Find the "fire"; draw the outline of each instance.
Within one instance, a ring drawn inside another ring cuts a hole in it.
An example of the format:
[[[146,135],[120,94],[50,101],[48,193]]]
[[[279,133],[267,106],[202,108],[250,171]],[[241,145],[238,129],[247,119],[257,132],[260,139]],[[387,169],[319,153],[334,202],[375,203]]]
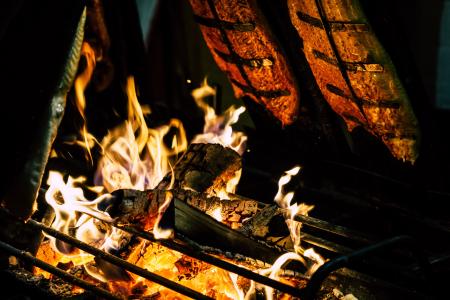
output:
[[[204,123],[203,133],[197,135],[193,138],[192,143],[204,143],[219,144],[225,147],[231,148],[241,155],[245,152],[247,137],[243,132],[233,130],[232,125],[238,121],[241,114],[245,112],[245,107],[242,106],[238,108],[232,106],[227,109],[223,115],[217,115],[214,109],[208,105],[205,99],[208,97],[216,95],[216,90],[208,85],[206,78],[201,87],[193,90],[192,95],[198,107],[204,111]],[[240,170],[235,173],[233,178],[228,181],[225,190],[217,190],[214,195],[222,199],[229,199],[229,193],[235,193],[238,184],[241,176],[242,171]]]
[[[158,211],[158,215],[153,228],[153,233],[155,238],[158,239],[167,239],[173,236],[173,230],[171,229],[164,229],[159,227],[158,225],[163,217],[164,213],[170,204],[173,198],[173,197],[172,193],[166,191],[165,196],[165,200],[163,204],[159,207]]]
[[[168,124],[155,129],[148,128],[144,116],[150,112],[149,108],[142,108],[139,103],[136,94],[134,80],[130,77],[127,83],[128,107],[128,118],[125,123],[109,132],[101,143],[103,151],[103,155],[99,162],[95,178],[95,184],[104,186],[109,192],[119,189],[127,188],[139,190],[153,189],[171,169],[171,163],[176,159],[178,154],[184,151],[187,147],[187,141],[183,125],[179,120],[175,119],[170,120]],[[174,136],[172,145],[168,146],[164,143],[164,139],[171,129],[175,129],[176,135]]]
[[[194,137],[192,143],[216,143],[232,149],[239,153],[241,155],[244,153],[247,139],[247,137],[243,132],[233,131],[232,126],[234,124],[239,120],[239,116],[245,111],[245,107],[242,106],[238,108],[232,106],[227,109],[223,115],[216,115],[215,110],[206,103],[205,98],[207,97],[216,95],[216,90],[207,84],[206,78],[201,87],[193,90],[192,95],[198,107],[202,109],[205,115],[204,117],[205,123],[203,133]]]
[[[110,193],[118,189],[130,189],[143,190],[155,188],[167,173],[172,172],[172,166],[178,155],[186,149],[188,144],[182,123],[178,120],[172,119],[165,125],[155,128],[148,128],[145,118],[150,112],[150,108],[139,105],[133,78],[127,80],[128,118],[123,124],[111,130],[99,144],[102,152],[98,163],[94,181],[96,186],[89,189],[96,192],[98,197],[92,201],[85,198],[81,185],[85,187],[85,178],[73,178],[69,176],[65,182],[62,174],[52,171],[49,174],[46,200],[56,213],[52,227],[107,252],[121,248],[130,238],[128,234],[111,226],[112,218],[99,208],[106,206],[111,196]],[[240,286],[238,276],[220,269],[185,257],[181,254],[153,243],[143,242],[134,249],[128,260],[144,268],[218,299],[250,299],[256,290],[253,282],[245,292]],[[286,220],[294,245],[295,252],[284,254],[268,269],[258,270],[262,274],[277,280],[280,269],[290,260],[298,260],[308,267],[308,274],[312,274],[324,261],[313,249],[304,250],[300,245],[300,231],[301,223],[294,221],[295,214],[307,214],[313,207],[308,205],[292,203],[294,192],[284,193],[284,186],[300,171],[300,167],[295,167],[280,178],[278,191],[274,201],[284,210]],[[137,289],[144,289],[141,296],[149,296],[158,292],[163,298],[174,299],[184,298],[168,290],[135,275],[129,275],[131,281],[109,280],[108,270],[100,266],[93,256],[76,249],[49,236],[50,244],[59,256],[59,262],[71,262],[75,265],[83,265],[87,273],[97,280],[107,282],[113,291],[126,295]],[[203,98],[215,94],[215,90],[208,86],[205,82],[202,87],[192,93],[197,104],[205,113],[205,125],[203,134],[195,136],[193,142],[219,143],[242,154],[245,149],[246,136],[241,132],[232,131],[232,126],[246,109],[230,107],[223,115],[217,115],[211,107],[206,104]],[[171,185],[165,187],[165,201],[160,207],[153,231],[156,238],[170,238],[174,233],[170,230],[164,230],[158,226],[164,212],[172,200]],[[77,79],[76,88],[79,109],[84,121],[85,98],[83,93],[92,74],[89,64]],[[240,169],[227,184],[226,190],[217,192],[221,198],[228,199],[228,193],[234,193],[241,175]],[[82,129],[85,147],[91,160],[92,141],[98,141],[88,134],[86,121]],[[222,212],[219,207],[208,213],[217,220],[222,222]],[[85,45],[86,60],[91,59],[91,67],[95,65],[95,59],[89,56],[89,46]],[[264,286],[267,299],[273,299],[273,289]],[[169,134],[173,134],[171,145],[165,142]],[[183,265],[192,266],[186,275]],[[194,270],[194,275],[188,275]]]
[[[282,256],[278,259],[274,266],[278,264],[280,259],[282,265],[288,260],[292,259],[300,261],[308,268],[307,275],[311,275],[325,262],[324,259],[311,248],[306,250],[301,247],[301,242],[300,231],[302,224],[294,220],[294,217],[299,214],[307,216],[309,212],[314,208],[314,206],[301,203],[300,205],[292,202],[295,193],[291,192],[285,193],[284,188],[291,180],[293,176],[297,176],[301,168],[297,166],[287,171],[279,180],[278,185],[278,190],[274,200],[280,208],[284,209],[285,220],[290,232],[290,235],[294,245],[295,252],[290,255]],[[309,258],[309,261],[305,260],[303,257]]]
[[[80,130],[80,134],[83,139],[83,142],[75,142],[85,149],[89,160],[93,163],[92,155],[91,150],[94,146],[97,141],[94,136],[89,133],[87,127],[87,123],[85,115],[86,101],[84,92],[92,76],[96,63],[96,59],[95,52],[92,48],[87,42],[83,42],[81,50],[81,55],[85,57],[86,64],[85,68],[81,74],[77,76],[74,83],[75,97],[75,103],[79,113],[82,119],[82,125]]]
[[[85,183],[85,179],[68,177],[66,182],[60,173],[51,171],[48,180],[49,188],[45,198],[55,211],[56,216],[52,227],[107,252],[120,248],[130,239],[126,233],[111,226],[112,218],[100,207],[106,207],[113,191],[126,188],[139,190],[154,189],[166,174],[172,171],[172,166],[178,155],[187,148],[187,141],[182,123],[178,120],[172,119],[165,125],[155,128],[148,128],[145,118],[150,112],[150,108],[139,105],[133,78],[127,80],[128,118],[123,124],[109,131],[99,145],[102,152],[98,162],[94,180],[96,187],[90,188],[98,192],[98,197],[91,201],[85,198],[82,187]],[[214,290],[218,299],[243,299],[243,292],[238,286],[236,276],[215,267],[206,266],[192,279],[181,280],[179,276],[185,276],[181,271],[174,267],[176,262],[183,257],[180,253],[167,249],[153,253],[150,249],[156,245],[149,246],[149,243],[143,243],[134,249],[136,254],[130,256],[129,261],[192,288],[207,294]],[[141,285],[148,287],[143,295],[150,295],[154,292],[158,292],[170,299],[179,299],[179,295],[158,286],[135,275],[131,275],[132,282],[121,282],[109,280],[108,270],[97,266],[93,256],[49,237],[52,247],[59,255],[59,262],[71,262],[75,265],[83,265],[87,273],[97,280],[109,282],[112,290],[128,294],[133,288]],[[241,133],[232,131],[231,126],[245,109],[228,109],[224,116],[216,116],[205,103],[202,107],[205,111],[205,133],[196,137],[196,142],[217,142],[241,152],[244,151],[246,137]],[[89,51],[90,47],[86,44],[84,49],[88,67],[78,76],[75,89],[77,94],[77,106],[84,121],[85,98],[84,91],[92,74],[92,69],[95,65],[95,59]],[[156,238],[169,238],[173,233],[169,230],[162,230],[158,225],[163,213],[172,200],[171,184],[166,188],[164,204],[160,206],[158,217],[152,231]],[[88,133],[85,121],[82,129],[84,140],[83,144],[89,155],[88,159],[93,160],[90,151],[94,140]],[[240,177],[240,170],[228,184],[227,192],[234,192]],[[170,146],[165,142],[169,134],[173,135]],[[212,213],[220,221],[221,210]],[[142,253],[152,253],[151,257],[142,258]],[[203,101],[198,98],[197,103]]]
[[[89,189],[97,193],[97,198],[89,201],[84,195],[82,185],[85,189],[86,179],[69,177],[65,181],[63,175],[52,170],[49,174],[46,200],[55,212],[55,220],[51,227],[107,252],[119,249],[131,239],[128,234],[110,225],[114,220],[100,208],[106,207],[113,191],[120,189],[146,190],[156,188],[166,174],[173,172],[172,165],[178,157],[187,147],[188,143],[182,123],[176,119],[172,119],[165,125],[155,128],[148,128],[146,118],[151,112],[150,108],[139,105],[134,81],[132,77],[127,80],[126,89],[128,100],[128,117],[124,123],[108,132],[101,142],[89,133],[85,115],[86,101],[84,92],[91,79],[96,64],[95,53],[88,43],[83,43],[82,53],[86,61],[86,67],[76,79],[74,86],[76,97],[76,105],[83,122],[80,131],[83,142],[76,142],[86,149],[87,157],[94,164],[91,150],[96,143],[100,146],[101,152],[94,178],[95,187]],[[244,293],[237,275],[186,257],[181,254],[154,243],[142,242],[139,246],[134,248],[128,259],[135,264],[191,288],[218,299],[249,299],[255,290],[254,284]],[[215,95],[216,91],[204,81],[202,86],[191,93],[199,108],[203,109],[205,123],[203,133],[195,136],[192,143],[217,143],[230,148],[243,155],[247,138],[244,133],[232,130],[232,125],[238,121],[240,115],[245,111],[244,107],[231,107],[222,115],[218,115],[206,102],[204,98]],[[75,265],[83,265],[87,273],[99,281],[108,282],[111,290],[127,295],[140,288],[144,289],[140,296],[149,296],[158,292],[163,298],[176,299],[183,298],[168,290],[132,274],[124,281],[110,279],[109,270],[92,256],[49,236],[50,245],[58,254],[60,262],[71,262]],[[286,220],[296,251],[282,256],[270,268],[259,272],[276,279],[280,269],[290,260],[298,260],[307,265],[311,274],[324,260],[312,249],[304,250],[300,245],[300,224],[293,219],[296,214],[306,214],[313,208],[309,205],[292,203],[293,193],[284,193],[284,187],[301,169],[297,167],[286,172],[279,182],[279,189],[274,201],[285,211]],[[172,183],[165,187],[164,202],[159,208],[158,216],[152,229],[155,238],[170,238],[174,232],[158,227],[163,214],[172,200]],[[221,199],[228,199],[228,193],[234,193],[241,176],[240,169],[228,183],[224,191],[215,191]],[[222,222],[222,212],[219,207],[208,213],[217,220]],[[273,299],[273,289],[265,287],[267,299]],[[172,138],[172,143],[166,144],[169,134]]]
[[[218,221],[218,222],[222,222],[223,219],[222,215],[222,211],[220,207],[215,208],[211,213],[208,214],[212,217]]]
[[[104,245],[105,234],[99,230],[94,221],[98,223],[102,221],[111,222],[112,220],[108,214],[99,210],[98,205],[109,197],[109,194],[105,194],[92,201],[85,198],[82,188],[78,186],[85,182],[85,178],[73,178],[69,176],[67,182],[64,182],[63,176],[59,173],[51,171],[47,182],[49,186],[45,196],[47,203],[55,210],[55,218],[52,227],[66,234],[72,235],[76,231],[75,236],[80,240],[88,243],[97,245],[105,250]],[[92,260],[93,256],[79,251],[68,245],[52,237],[48,236],[50,243],[55,250],[62,254],[66,255],[76,265],[84,265]]]
[[[278,274],[285,264],[293,260],[298,261],[307,267],[306,275],[310,276],[326,261],[318,254],[312,248],[305,250],[300,246],[300,232],[301,224],[293,219],[298,214],[307,215],[309,211],[314,207],[303,203],[299,205],[296,203],[292,203],[294,196],[293,192],[284,193],[284,188],[291,180],[293,176],[297,176],[301,168],[297,166],[287,171],[280,178],[278,184],[278,191],[274,198],[274,200],[279,207],[283,209],[286,223],[289,229],[291,238],[294,244],[294,248],[295,252],[289,252],[282,255],[276,260],[270,268],[264,269],[260,269],[258,272],[262,275],[268,276],[272,279],[279,279]],[[264,288],[266,299],[271,300],[274,298],[274,289],[264,285]],[[244,299],[250,299],[251,295],[255,293],[256,283],[252,282],[250,287]]]
[[[315,252],[313,248],[309,248],[304,251],[303,255],[311,260],[313,263],[309,268],[307,274],[308,275],[312,275],[319,267],[325,263],[325,261],[319,254]]]
[[[46,194],[46,200],[55,212],[55,220],[51,226],[64,233],[74,236],[81,241],[88,243],[108,252],[114,249],[119,249],[123,240],[129,234],[108,225],[113,221],[109,215],[99,209],[99,205],[107,202],[110,197],[109,192],[123,188],[128,188],[140,190],[154,188],[171,169],[171,164],[179,153],[185,150],[187,145],[184,129],[180,121],[173,119],[166,125],[156,129],[148,128],[145,121],[145,110],[139,105],[135,90],[134,81],[131,77],[127,82],[128,108],[128,119],[120,126],[111,131],[102,141],[100,145],[103,151],[103,155],[99,162],[94,182],[99,186],[93,189],[101,192],[98,198],[92,201],[85,198],[81,185],[85,184],[85,178],[75,178],[69,177],[65,183],[62,174],[50,171],[48,182],[49,188]],[[94,260],[92,256],[77,250],[53,238],[49,237],[52,247],[58,252],[65,255],[64,259],[71,261],[75,264],[82,264],[90,275],[102,281],[107,281],[103,275],[89,267],[88,263]],[[76,103],[83,112],[85,104],[83,91],[92,73],[86,73],[92,65],[88,63],[88,67],[78,78],[75,89],[81,93],[76,98],[83,100]],[[160,230],[158,224],[160,217],[171,200],[168,196],[166,203],[160,207],[160,215],[153,229],[156,237],[163,238],[169,237],[171,232]],[[164,143],[164,139],[171,129],[175,129],[174,141],[169,147]],[[93,58],[88,56],[87,60],[93,62]],[[90,49],[87,43],[85,49]],[[87,128],[85,123],[82,128]]]

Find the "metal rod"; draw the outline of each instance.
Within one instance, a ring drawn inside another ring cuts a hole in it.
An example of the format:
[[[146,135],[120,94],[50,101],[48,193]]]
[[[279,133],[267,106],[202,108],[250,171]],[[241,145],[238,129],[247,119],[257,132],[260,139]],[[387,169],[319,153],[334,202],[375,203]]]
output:
[[[250,270],[243,268],[200,251],[193,250],[169,240],[156,240],[151,233],[141,231],[129,226],[114,226],[120,229],[144,239],[157,243],[172,250],[176,251],[223,269],[259,283],[268,286],[285,293],[301,298],[303,294],[302,290],[296,288],[253,272]]]
[[[29,225],[42,230],[48,234],[60,240],[70,244],[82,250],[95,256],[127,270],[133,273],[167,288],[194,299],[212,300],[213,299],[189,288],[174,282],[161,276],[139,267],[115,256],[98,249],[60,232],[52,228],[31,219],[27,223]]]
[[[301,233],[301,239],[302,241],[317,247],[343,255],[353,255],[351,254],[360,251],[358,250],[354,250],[344,246],[329,241],[321,238],[304,233]],[[366,272],[370,272],[374,271],[379,270],[379,274],[383,274],[386,272],[393,272],[411,280],[414,278],[403,269],[397,265],[388,262],[375,257],[372,257],[364,262],[371,265],[370,269],[366,269],[369,267],[362,265],[357,267],[358,271],[362,266]]]
[[[316,237],[306,233],[301,233],[301,240],[310,244],[335,253],[344,254],[351,253],[353,250],[345,246],[340,245],[318,237]]]
[[[4,242],[0,241],[0,248],[4,250],[12,255],[17,257],[24,261],[33,265],[37,267],[61,278],[67,282],[78,286],[84,289],[92,292],[107,299],[115,299],[113,300],[122,299],[107,291],[77,277],[64,271],[45,262],[33,256],[29,253],[25,251],[16,248]]]
[[[344,237],[364,243],[371,244],[375,239],[369,236],[358,231],[353,230],[342,226],[332,224],[332,223],[308,216],[300,215],[295,215],[294,220],[302,223],[306,225],[326,231]]]
[[[362,259],[377,252],[389,249],[399,244],[404,243],[408,244],[415,255],[419,263],[425,274],[430,275],[430,266],[428,261],[419,247],[411,237],[407,236],[397,236],[381,242],[361,249],[347,255],[344,255],[323,264],[312,276],[307,286],[305,299],[314,299],[324,280],[328,277],[330,273],[339,269],[356,263]]]

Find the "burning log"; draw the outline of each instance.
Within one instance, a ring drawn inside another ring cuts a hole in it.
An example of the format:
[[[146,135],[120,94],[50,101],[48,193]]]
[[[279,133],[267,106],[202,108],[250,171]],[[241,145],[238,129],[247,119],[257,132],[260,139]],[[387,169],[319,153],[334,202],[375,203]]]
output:
[[[195,15],[195,19],[199,24],[205,40],[216,62],[222,71],[226,72],[232,84],[236,97],[248,96],[254,101],[262,105],[274,116],[280,120],[283,125],[288,125],[294,122],[297,117],[299,102],[299,93],[286,59],[281,50],[256,2],[251,0],[240,1],[234,0],[221,1],[197,0],[190,0]]]
[[[394,66],[390,58],[375,35],[358,2],[359,1],[307,1],[289,0],[288,4],[292,23],[303,41],[303,50],[319,87],[323,95],[334,111],[338,113],[346,122],[348,128],[351,132],[355,127],[360,126],[383,141],[395,158],[414,163],[418,155],[419,134],[418,123],[411,106],[409,98],[397,74]]]
[[[173,179],[171,174],[165,177],[155,190],[140,191],[127,189],[113,192],[115,200],[108,210],[109,214],[120,224],[139,224],[147,229],[152,228],[160,207],[166,200],[167,195],[163,188],[169,187],[172,180],[174,181],[170,194],[173,199],[180,200],[211,216],[234,229],[240,228],[245,220],[251,220],[242,228],[242,232],[249,236],[264,238],[269,231],[268,224],[273,218],[280,213],[276,206],[269,206],[260,202],[232,194],[232,200],[222,200],[218,197],[210,196],[225,190],[230,181],[240,172],[241,164],[240,156],[234,151],[223,147],[217,144],[192,144],[186,152],[177,163],[173,171]]]
[[[175,199],[179,199],[193,207],[194,207],[211,216],[218,221],[227,225],[233,229],[237,229],[241,227],[245,219],[251,218],[258,213],[258,211],[267,205],[256,201],[248,199],[239,199],[236,196],[234,200],[222,200],[217,197],[211,197],[204,193],[200,193],[184,190],[178,190],[174,195]]]
[[[115,220],[116,224],[130,224],[137,225],[146,230],[152,230],[160,208],[166,200],[167,195],[171,196],[173,201],[182,201],[210,216],[233,229],[238,229],[242,227],[245,220],[253,220],[253,216],[258,216],[258,221],[246,222],[245,229],[241,231],[249,236],[260,237],[267,236],[261,232],[267,233],[269,230],[267,226],[270,221],[276,214],[265,214],[259,215],[260,209],[265,209],[267,205],[257,201],[248,199],[222,200],[217,197],[212,197],[205,193],[200,193],[192,191],[178,189],[173,191],[150,190],[145,191],[127,190],[120,190],[113,193],[115,200],[108,208],[108,212]],[[277,213],[277,208],[273,207]]]
[[[179,188],[193,190],[199,192],[205,192],[211,195],[216,195],[221,191],[227,190],[227,186],[235,178],[240,175],[240,171],[242,167],[241,159],[239,155],[234,151],[217,144],[191,144],[184,155],[177,162],[173,171],[174,178],[170,172],[161,182],[156,189],[166,189],[170,184],[171,180],[174,180],[173,189]]]
[[[175,220],[173,226],[176,231],[200,243],[204,243],[213,246],[210,250],[207,246],[204,250],[208,252],[220,253],[216,248],[246,255],[261,260],[272,262],[283,252],[294,250],[281,210],[276,206],[270,206],[257,201],[248,199],[230,200],[222,200],[216,197],[211,197],[204,193],[182,190],[163,191],[157,190],[138,191],[134,190],[121,190],[114,193],[117,200],[110,208],[109,212],[118,224],[132,224],[149,231],[154,227],[160,205],[166,201],[167,193],[171,195],[175,208]],[[218,221],[226,225],[229,229],[217,222]],[[139,248],[138,252],[146,252]],[[125,251],[130,253],[130,249]]]
[[[113,218],[117,218],[117,222],[125,224],[140,224],[147,228],[154,224],[159,209],[165,202],[168,195],[164,189],[172,188],[175,192],[171,192],[172,196],[181,200],[186,200],[192,204],[197,204],[199,209],[203,208],[205,212],[211,209],[214,204],[223,207],[228,205],[223,203],[217,198],[212,197],[210,202],[207,196],[217,194],[221,191],[225,191],[231,180],[240,174],[241,166],[241,160],[239,155],[234,151],[217,144],[192,144],[183,156],[178,161],[172,173],[166,176],[158,185],[155,190],[142,191],[132,190],[118,190],[113,193],[115,200],[107,210]],[[257,212],[254,208],[258,205],[251,201],[240,204],[248,211]],[[202,192],[206,194],[201,195],[191,191]],[[230,205],[235,205],[240,206],[235,201]],[[250,213],[243,213],[247,216]]]
[[[171,175],[166,177],[155,190],[140,191],[132,190],[119,190],[113,193],[114,199],[108,209],[109,214],[119,224],[132,224],[147,230],[152,229],[160,213],[160,209],[170,196],[175,207],[175,229],[186,235],[194,236],[198,239],[204,239],[204,227],[208,227],[209,235],[214,233],[217,237],[212,243],[220,244],[233,238],[235,246],[227,245],[228,250],[234,250],[238,253],[240,249],[238,244],[253,244],[253,248],[258,249],[260,253],[250,249],[244,254],[249,256],[253,255],[260,259],[264,258],[271,261],[282,253],[283,248],[273,249],[265,241],[268,235],[271,220],[280,215],[276,208],[270,209],[267,205],[257,201],[233,195],[233,200],[222,200],[211,195],[225,188],[230,179],[234,178],[240,169],[241,159],[234,151],[215,144],[193,144],[175,166],[173,180]],[[224,228],[205,214],[207,214],[228,225],[232,229]],[[173,190],[162,190],[162,188],[170,187],[170,180],[174,181]],[[282,240],[290,234],[286,230],[281,238],[276,236],[276,240]],[[273,210],[273,213],[260,215],[261,210]],[[255,215],[259,215],[258,221],[244,222],[252,219]],[[245,222],[245,226],[241,232],[234,230],[242,227]],[[281,227],[285,228],[284,221],[280,218]],[[258,238],[261,242],[255,242],[254,237]]]

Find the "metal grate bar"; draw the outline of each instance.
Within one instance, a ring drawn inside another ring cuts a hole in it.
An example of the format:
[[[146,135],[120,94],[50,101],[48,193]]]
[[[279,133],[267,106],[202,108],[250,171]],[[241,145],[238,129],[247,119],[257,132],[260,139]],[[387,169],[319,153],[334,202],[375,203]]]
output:
[[[172,250],[179,252],[194,258],[241,276],[261,284],[268,286],[285,293],[298,297],[302,297],[303,295],[302,290],[296,288],[253,272],[253,271],[243,268],[205,253],[200,250],[193,250],[169,240],[156,240],[151,233],[146,232],[127,226],[114,226],[120,229],[144,239],[157,243]]]
[[[305,233],[301,233],[301,240],[310,244],[329,251],[340,254],[347,254],[352,252],[353,250],[345,246],[326,240],[322,238],[318,237]]]
[[[397,236],[355,251],[350,254],[339,257],[324,264],[313,274],[309,283],[306,289],[306,299],[314,299],[321,286],[323,281],[329,276],[331,272],[335,271],[344,267],[350,267],[356,263],[376,253],[388,250],[396,247],[397,245],[402,244],[408,247],[412,251],[420,266],[424,276],[425,284],[429,284],[428,280],[430,277],[431,271],[429,262],[420,246],[409,236]]]
[[[315,218],[308,216],[300,215],[296,215],[293,220],[300,222],[305,225],[312,227],[328,232],[353,240],[368,244],[372,244],[375,240],[375,238],[362,233],[358,231],[354,230],[341,226],[332,224],[326,221]]]
[[[64,271],[45,262],[33,256],[29,253],[25,251],[16,248],[4,242],[0,241],[0,248],[24,261],[29,263],[37,267],[61,278],[67,282],[78,286],[84,289],[92,292],[106,299],[111,299],[116,300],[121,298],[116,296],[113,294],[88,282],[77,277]]]
[[[60,240],[68,243],[82,250],[106,261],[129,271],[133,273],[167,288],[194,299],[212,300],[213,299],[187,287],[183,286],[163,277],[149,271],[136,266],[122,259],[91,246],[76,239],[38,222],[31,219],[26,223],[31,226],[40,229],[50,235]]]

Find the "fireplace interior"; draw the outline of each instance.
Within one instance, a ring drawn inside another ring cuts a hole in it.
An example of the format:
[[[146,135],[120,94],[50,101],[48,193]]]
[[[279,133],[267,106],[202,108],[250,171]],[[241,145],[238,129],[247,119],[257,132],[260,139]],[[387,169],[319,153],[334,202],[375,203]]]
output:
[[[0,183],[0,256],[3,299],[368,299],[445,299],[450,275],[450,165],[449,112],[437,104],[437,71],[450,61],[438,60],[446,19],[447,0],[431,3],[353,0],[261,0],[147,0],[125,1],[77,0],[5,1],[0,4],[0,85],[2,92],[2,179]]]

